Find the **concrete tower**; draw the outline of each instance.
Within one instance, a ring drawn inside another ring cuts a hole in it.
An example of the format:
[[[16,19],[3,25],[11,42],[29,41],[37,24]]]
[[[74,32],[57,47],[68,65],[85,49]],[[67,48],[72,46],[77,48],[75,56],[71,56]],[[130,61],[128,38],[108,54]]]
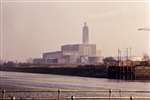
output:
[[[87,25],[85,21],[82,31],[83,37],[82,36],[83,39],[82,40],[83,44],[88,44],[89,42],[89,30]]]

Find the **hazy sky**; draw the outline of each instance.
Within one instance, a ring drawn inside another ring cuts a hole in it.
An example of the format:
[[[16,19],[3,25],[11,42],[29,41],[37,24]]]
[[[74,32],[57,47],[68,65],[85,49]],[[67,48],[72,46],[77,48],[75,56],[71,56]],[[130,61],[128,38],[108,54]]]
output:
[[[88,0],[90,2],[74,2],[76,1],[71,2],[63,1],[59,2],[47,0],[48,1],[42,1],[38,0],[31,2],[24,0],[15,0],[13,3],[13,0],[3,0],[1,12],[1,16],[2,20],[1,29],[4,32],[1,32],[1,55],[4,60],[11,60],[24,61],[29,58],[41,57],[43,52],[48,52],[52,51],[59,50],[61,45],[67,44],[82,43],[82,31],[83,23],[86,22],[89,27],[90,37],[90,43],[94,43],[97,45],[97,49],[101,50],[101,54],[104,56],[113,56],[117,55],[117,49],[119,48],[124,51],[126,48],[131,47],[133,55],[141,55],[148,51],[148,32],[136,30],[141,27],[149,27],[148,23],[149,21],[149,15],[150,11],[148,7],[148,3],[140,2],[92,2]],[[137,1],[143,1],[139,0]]]

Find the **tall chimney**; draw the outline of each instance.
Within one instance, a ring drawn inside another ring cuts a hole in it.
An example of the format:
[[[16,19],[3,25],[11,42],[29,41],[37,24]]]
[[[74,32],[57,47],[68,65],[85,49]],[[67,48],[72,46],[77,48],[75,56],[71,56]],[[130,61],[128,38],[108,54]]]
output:
[[[83,44],[88,44],[89,42],[89,30],[87,25],[85,21],[82,31],[83,37],[82,36],[83,39],[82,40]]]

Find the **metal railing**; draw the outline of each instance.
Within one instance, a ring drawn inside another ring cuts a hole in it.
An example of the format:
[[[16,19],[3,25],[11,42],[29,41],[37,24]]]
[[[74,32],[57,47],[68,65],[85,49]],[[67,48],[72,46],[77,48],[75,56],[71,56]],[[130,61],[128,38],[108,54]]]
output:
[[[9,91],[3,90],[1,91],[2,97],[1,99],[0,97],[0,100],[34,100],[32,99],[37,100],[70,100],[85,99],[93,99],[91,100],[96,99],[111,100],[120,100],[124,99],[129,100],[144,100],[142,99],[150,100],[150,96],[145,97],[144,95],[144,97],[134,96],[121,96],[122,93],[146,93],[150,95],[150,91],[135,91],[129,90],[131,91],[127,90],[111,90],[113,89],[105,90],[63,90],[60,89],[56,90],[26,90],[22,91],[18,90],[14,91],[8,90]],[[57,93],[57,97],[55,98],[21,98],[15,97],[15,95],[11,97],[7,98],[9,97],[6,97],[6,94],[9,93],[35,93],[33,92],[44,93],[50,93],[54,92]],[[108,93],[108,96],[102,97],[104,96],[96,96],[92,97],[94,96],[88,97],[74,96],[74,95],[66,97],[61,97],[61,93],[66,93],[68,92],[79,92],[77,93],[84,92],[89,92],[102,93],[106,92],[104,93]],[[119,96],[117,96],[113,97],[112,94],[113,93],[119,93]]]
[[[150,100],[150,97],[131,97],[133,96],[127,97],[78,97],[73,96],[69,97],[65,97],[60,99],[61,100],[72,100],[83,99],[94,100],[92,99],[96,100],[94,99],[105,100],[125,100],[123,99],[128,100],[138,100],[136,99],[141,100],[146,100],[144,99],[149,100]],[[12,97],[10,98],[0,98],[0,100],[57,100],[59,99],[53,98],[20,98]]]

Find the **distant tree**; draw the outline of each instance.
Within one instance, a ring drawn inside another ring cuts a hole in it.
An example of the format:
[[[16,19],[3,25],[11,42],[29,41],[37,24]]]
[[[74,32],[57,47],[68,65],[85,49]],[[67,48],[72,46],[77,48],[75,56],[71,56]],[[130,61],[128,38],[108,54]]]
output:
[[[104,64],[108,64],[106,65],[110,64],[108,65],[113,65],[117,63],[117,61],[112,57],[107,57],[103,59]]]
[[[9,61],[3,65],[6,65],[4,66],[10,67],[14,67],[16,65],[13,61]]]
[[[149,58],[148,54],[143,54],[142,60],[143,60],[142,66],[143,65],[147,65],[145,66],[149,65],[150,58]]]
[[[148,55],[149,54],[143,54],[142,60],[145,61],[149,61],[150,59]]]

